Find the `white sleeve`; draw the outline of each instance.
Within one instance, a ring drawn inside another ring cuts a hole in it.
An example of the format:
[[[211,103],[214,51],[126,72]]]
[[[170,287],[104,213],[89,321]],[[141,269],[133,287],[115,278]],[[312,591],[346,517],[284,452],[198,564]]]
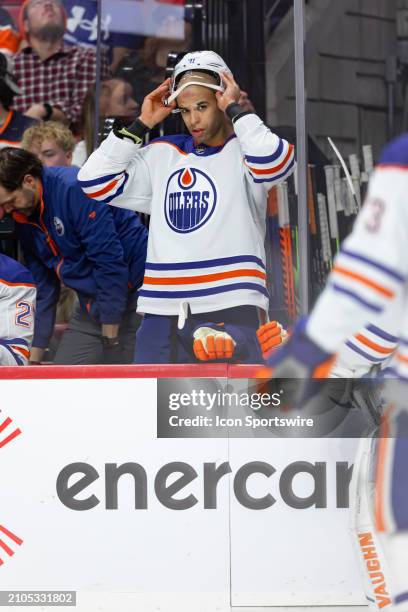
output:
[[[152,187],[149,170],[144,155],[146,148],[142,148],[126,139],[120,139],[111,132],[108,137],[88,159],[78,173],[78,180],[85,194],[92,199],[119,207],[150,214],[151,208]]]
[[[32,286],[21,285],[17,284],[13,285],[0,282],[0,365],[6,366],[27,365],[29,360],[30,352],[34,331],[34,324],[36,289]]]
[[[258,194],[260,189],[265,196],[273,186],[284,181],[292,174],[295,165],[294,146],[272,132],[256,114],[249,114],[237,119],[233,126],[244,155],[244,162],[245,172],[250,188],[254,189]]]
[[[342,341],[348,338],[382,312],[388,310],[395,300],[400,300],[408,274],[408,259],[406,255],[406,246],[408,242],[408,209],[405,196],[408,192],[408,169],[394,165],[385,165],[377,168],[371,180],[366,201],[357,219],[351,234],[344,242],[340,252],[336,258],[326,287],[316,304],[307,324],[307,333],[317,344],[329,352],[336,351]]]

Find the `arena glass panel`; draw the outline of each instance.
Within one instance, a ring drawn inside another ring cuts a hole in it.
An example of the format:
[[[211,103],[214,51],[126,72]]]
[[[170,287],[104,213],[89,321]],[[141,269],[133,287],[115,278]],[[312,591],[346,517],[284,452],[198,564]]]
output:
[[[227,63],[244,93],[243,103],[246,110],[254,110],[279,137],[294,145],[296,140],[296,109],[295,92],[290,90],[289,84],[295,82],[293,0],[277,2],[257,0],[237,2],[208,0],[201,2],[166,1],[158,2],[146,1],[142,2],[102,0],[99,7],[101,20],[96,32],[99,54],[106,53],[106,41],[113,41],[115,45],[110,51],[114,78],[130,85],[131,95],[138,105],[132,112],[132,116],[137,116],[145,96],[170,73],[180,54],[196,49],[211,49],[220,54]],[[289,219],[298,215],[296,180],[292,174],[286,182],[265,192],[266,238],[261,259],[263,266],[259,267],[252,262],[234,268],[250,268],[251,277],[237,277],[232,283],[248,286],[261,280],[264,293],[269,295],[269,309],[266,315],[258,308],[256,325],[264,324],[268,319],[278,321],[285,327],[289,326],[301,311],[299,285],[298,233],[291,231]],[[113,127],[109,117],[115,116],[117,124],[131,120],[131,115],[106,101],[115,96],[108,84],[99,79],[96,88],[100,101],[94,131],[94,145],[98,144]],[[169,134],[186,133],[182,118],[177,114],[171,116],[149,133],[147,141]],[[255,180],[274,185],[273,175],[264,176],[264,167],[256,163],[254,176]],[[205,284],[205,289],[215,290],[217,280]],[[278,162],[285,162],[286,152]],[[148,225],[150,217],[143,215]]]

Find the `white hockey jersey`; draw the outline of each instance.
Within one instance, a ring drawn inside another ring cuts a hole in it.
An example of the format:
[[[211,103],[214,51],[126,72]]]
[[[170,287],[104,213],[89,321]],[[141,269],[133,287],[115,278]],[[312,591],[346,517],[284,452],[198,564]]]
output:
[[[151,214],[145,276],[138,303],[139,312],[173,316],[179,313],[181,303],[188,302],[193,313],[209,312],[242,305],[252,305],[268,310],[264,245],[267,193],[272,186],[286,179],[294,169],[294,147],[272,133],[255,114],[240,117],[234,124],[235,133],[220,147],[195,146],[191,137],[183,135],[159,139],[142,148],[111,134],[91,156],[80,171],[78,177],[85,192],[89,197],[121,207]]]
[[[34,329],[34,321],[36,290],[33,278],[28,270],[18,262],[0,253],[0,365],[6,366],[17,365],[27,365],[29,358]]]
[[[342,344],[338,352],[335,365],[331,375],[346,378],[358,378],[368,375],[374,368],[377,372],[381,369],[383,373],[387,371],[398,344],[401,331],[404,304],[401,299],[396,299],[378,317],[369,318],[371,322]]]
[[[387,328],[396,330],[391,335],[398,339],[398,345],[388,369],[391,373],[408,380],[408,331],[407,300],[408,258],[407,254],[408,236],[408,135],[404,135],[387,146],[371,179],[366,201],[350,236],[346,239],[336,260],[326,288],[320,297],[308,321],[307,333],[317,344],[329,352],[336,352],[342,342],[376,317],[382,316]]]

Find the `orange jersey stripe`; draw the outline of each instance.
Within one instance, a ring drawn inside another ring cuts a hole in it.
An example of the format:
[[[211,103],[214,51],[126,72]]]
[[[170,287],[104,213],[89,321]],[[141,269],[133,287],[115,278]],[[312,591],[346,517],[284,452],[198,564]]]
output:
[[[185,156],[189,155],[181,149],[175,144],[170,142],[164,141],[159,141],[161,140],[150,143],[150,144],[154,145],[159,144],[163,144],[171,146],[176,149],[179,153]]]
[[[105,194],[106,193],[112,189],[118,183],[119,179],[115,179],[110,182],[110,183],[100,190],[96,192],[92,193],[87,193],[88,197],[95,198]]]
[[[30,355],[30,351],[19,346],[11,345],[10,345],[12,349],[16,351],[21,353],[22,355],[28,359],[29,359]]]
[[[3,139],[0,136],[0,143],[6,145],[13,146],[17,148],[21,146],[22,142],[23,141],[10,141]]]
[[[288,152],[284,159],[279,165],[272,168],[262,169],[256,169],[250,166],[248,166],[251,171],[255,174],[260,175],[264,175],[278,172],[279,171],[286,165],[292,155],[294,149],[293,145],[290,145],[289,148]]]
[[[9,111],[9,113],[7,114],[5,122],[3,124],[0,129],[0,134],[3,134],[7,128],[13,116],[13,111]],[[3,141],[6,142],[8,141]]]
[[[394,350],[394,348],[386,348],[379,345],[375,343],[361,334],[357,334],[355,337],[357,340],[366,346],[382,354],[387,355],[391,354]]]
[[[167,278],[151,277],[145,276],[144,281],[145,284],[158,285],[181,285],[188,284],[205,283],[232,278],[247,276],[260,278],[264,280],[266,279],[266,274],[257,270],[249,269],[243,269],[241,270],[236,270],[228,272],[217,273],[205,275],[185,277]]]
[[[374,290],[388,298],[392,298],[396,295],[394,292],[374,282],[362,275],[348,270],[338,266],[333,267],[333,272],[337,273],[344,276],[351,278],[358,281]]]
[[[396,357],[398,361],[402,362],[400,363],[408,364],[408,358],[403,356],[399,353],[397,353]]]
[[[9,282],[3,279],[0,279],[0,283],[2,283],[8,286],[14,286],[19,287],[17,286],[25,287],[29,287],[36,288],[36,286],[35,284],[25,283],[15,283]]]
[[[61,281],[60,271],[61,267],[64,262],[64,257],[61,257],[61,259],[57,266],[56,271],[57,276]]]

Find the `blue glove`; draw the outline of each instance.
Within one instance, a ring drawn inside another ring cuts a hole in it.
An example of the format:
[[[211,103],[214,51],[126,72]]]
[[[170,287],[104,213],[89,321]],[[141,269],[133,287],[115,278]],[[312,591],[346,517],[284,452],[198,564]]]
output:
[[[266,362],[272,369],[271,375],[275,378],[301,378],[305,379],[316,378],[326,378],[335,360],[335,356],[323,350],[317,345],[306,335],[305,330],[307,322],[307,318],[302,318],[296,324],[287,342],[280,348],[273,352]]]

